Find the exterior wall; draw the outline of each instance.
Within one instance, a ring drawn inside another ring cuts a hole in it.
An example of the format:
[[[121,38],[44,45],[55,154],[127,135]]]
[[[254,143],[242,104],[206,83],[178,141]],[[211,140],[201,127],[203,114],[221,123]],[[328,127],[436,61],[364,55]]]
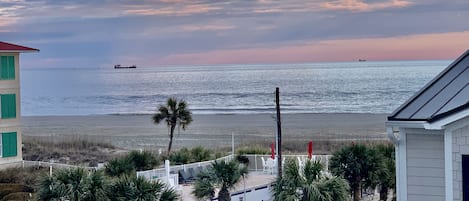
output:
[[[20,97],[21,99],[20,90],[20,80],[19,53],[4,52],[0,52],[0,56],[15,56],[15,80],[0,80],[0,94],[16,94],[16,118],[12,119],[0,119],[0,133],[7,132],[17,132],[17,157],[8,157],[4,158],[0,157],[0,165],[3,164],[12,162],[21,161],[22,159],[22,135],[20,125],[21,120]]]
[[[456,129],[452,131],[452,155],[453,161],[452,159],[453,166],[452,164],[453,170],[453,201],[462,201],[462,155],[469,155],[469,117],[467,117],[465,121],[465,126]]]
[[[406,129],[406,133],[407,173],[407,201],[419,201],[423,200],[430,201],[441,201],[445,200],[445,175],[444,144],[444,138],[443,131],[428,130],[420,129]]]

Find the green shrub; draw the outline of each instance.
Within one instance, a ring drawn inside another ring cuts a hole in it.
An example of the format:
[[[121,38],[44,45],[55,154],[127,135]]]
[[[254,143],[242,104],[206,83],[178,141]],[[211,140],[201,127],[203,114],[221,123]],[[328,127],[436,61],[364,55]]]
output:
[[[262,147],[258,145],[254,145],[252,146],[248,146],[242,147],[237,149],[237,154],[239,155],[252,154],[256,154],[261,155],[270,154],[270,149],[266,147]]]
[[[154,168],[154,167],[159,165],[159,161],[157,159],[151,152],[147,151],[140,152],[138,151],[131,151],[128,155],[129,160],[133,162],[134,168],[138,171],[149,170]]]
[[[211,150],[199,146],[189,150],[189,149],[185,148],[185,147],[180,149],[179,151],[171,152],[173,153],[169,156],[169,160],[173,163],[178,164],[184,164],[197,162],[206,161],[216,158],[212,156],[215,155]]]
[[[110,176],[117,177],[121,175],[128,175],[134,172],[136,170],[135,169],[134,165],[130,159],[130,157],[125,156],[123,157],[117,158],[109,161],[105,166],[105,173]]]
[[[247,165],[249,164],[249,158],[246,156],[241,155],[237,155],[236,157],[236,161],[237,161],[242,164]]]
[[[206,161],[211,159],[211,151],[202,147],[203,146],[197,146],[199,147],[192,148],[191,151],[191,156],[192,156],[190,161],[193,162],[197,162]]]
[[[174,152],[170,155],[169,160],[177,165],[182,164],[187,164],[189,161],[191,157],[191,155],[190,151],[186,148],[183,148],[176,152]]]

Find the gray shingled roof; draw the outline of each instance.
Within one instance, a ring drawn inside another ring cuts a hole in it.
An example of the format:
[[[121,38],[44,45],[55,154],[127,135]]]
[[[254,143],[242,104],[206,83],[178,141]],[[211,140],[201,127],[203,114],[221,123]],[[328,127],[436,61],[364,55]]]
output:
[[[458,112],[469,108],[469,50],[468,50],[445,69],[437,76],[406,102],[393,112],[388,118],[389,121],[423,121],[432,122]]]

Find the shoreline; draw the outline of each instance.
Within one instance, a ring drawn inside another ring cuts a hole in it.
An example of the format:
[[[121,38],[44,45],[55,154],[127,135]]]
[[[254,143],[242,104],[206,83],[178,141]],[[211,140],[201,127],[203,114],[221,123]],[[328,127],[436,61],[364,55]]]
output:
[[[141,114],[137,115],[106,115],[66,116],[22,116],[22,123],[23,135],[25,139],[31,138],[56,141],[72,140],[76,139],[81,140],[99,141],[108,142],[118,147],[128,149],[153,149],[166,148],[168,141],[168,130],[165,124],[154,125],[151,119],[151,114]],[[225,148],[231,146],[231,133],[234,133],[236,146],[247,144],[267,144],[275,140],[276,130],[275,114],[193,114],[193,121],[185,131],[176,129],[173,144],[174,148],[201,146],[212,148]],[[386,131],[384,123],[388,114],[352,113],[303,113],[301,114],[282,114],[282,134],[284,142],[291,141],[301,142],[311,140],[333,140],[340,141],[370,139],[386,139]]]
[[[39,117],[77,117],[100,116],[145,116],[152,115],[155,113],[108,113],[104,114],[71,114],[49,115],[22,115],[22,117],[30,118]],[[381,113],[359,112],[336,112],[328,113],[306,112],[302,113],[300,112],[286,112],[281,114],[282,116],[285,115],[387,115],[385,116],[392,115],[389,113]],[[276,115],[275,111],[274,111],[270,113],[196,113],[192,113],[193,116],[208,116],[217,115],[222,116],[237,115],[241,116],[246,115]]]

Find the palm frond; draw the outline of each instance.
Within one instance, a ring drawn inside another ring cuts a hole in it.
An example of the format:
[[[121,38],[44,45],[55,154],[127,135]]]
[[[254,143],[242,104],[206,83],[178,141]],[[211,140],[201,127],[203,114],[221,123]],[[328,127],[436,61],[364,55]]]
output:
[[[303,174],[305,178],[307,183],[311,183],[316,180],[319,179],[321,172],[323,169],[323,165],[320,160],[313,161],[309,160],[308,159],[303,169]]]

